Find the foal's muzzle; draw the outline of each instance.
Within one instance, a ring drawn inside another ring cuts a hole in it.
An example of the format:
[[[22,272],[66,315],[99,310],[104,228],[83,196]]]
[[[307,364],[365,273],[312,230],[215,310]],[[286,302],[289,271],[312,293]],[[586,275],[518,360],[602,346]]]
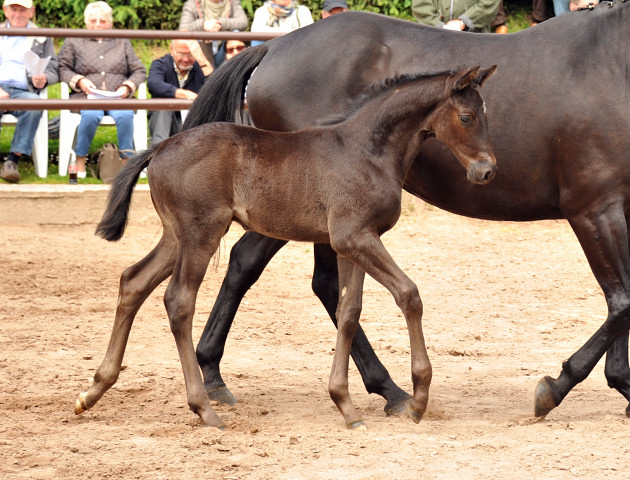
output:
[[[490,182],[494,177],[496,173],[496,164],[487,159],[482,161],[478,161],[470,164],[467,175],[469,181],[476,184],[486,184]]]

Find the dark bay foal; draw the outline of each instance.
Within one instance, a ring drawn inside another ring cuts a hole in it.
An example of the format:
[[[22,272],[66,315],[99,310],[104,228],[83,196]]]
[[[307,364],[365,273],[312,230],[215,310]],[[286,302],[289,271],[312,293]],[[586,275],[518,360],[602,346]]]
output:
[[[364,271],[390,290],[406,319],[410,339],[413,395],[408,404],[410,417],[418,423],[426,409],[432,372],[422,333],[422,305],[416,285],[403,273],[385,249],[379,236],[394,226],[400,214],[402,187],[406,174],[426,137],[434,136],[450,148],[467,171],[469,181],[483,185],[494,177],[496,161],[488,137],[485,105],[478,88],[494,73],[496,67],[433,74],[408,75],[389,80],[373,89],[336,124],[289,133],[270,132],[235,124],[217,123],[202,125],[174,136],[129,160],[118,176],[111,190],[106,211],[96,233],[113,242],[123,237],[134,186],[142,170],[147,167],[153,202],[163,224],[163,235],[157,246],[141,261],[126,269],[121,276],[119,297],[114,326],[107,352],[89,390],[79,395],[75,409],[77,415],[92,407],[118,379],[126,343],[136,313],[149,294],[171,274],[164,301],[185,377],[188,405],[208,425],[223,428],[224,424],[212,408],[206,394],[192,342],[192,323],[197,292],[221,239],[233,221],[272,238],[330,244],[339,255],[339,305],[337,311],[339,329],[328,391],[349,428],[366,428],[348,394],[348,366],[351,342],[360,317]]]

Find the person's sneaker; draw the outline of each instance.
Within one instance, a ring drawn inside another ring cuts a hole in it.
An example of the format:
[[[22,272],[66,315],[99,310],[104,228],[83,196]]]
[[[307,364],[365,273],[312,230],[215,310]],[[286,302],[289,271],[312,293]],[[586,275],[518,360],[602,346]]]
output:
[[[15,162],[8,160],[4,161],[0,170],[0,177],[7,181],[12,183],[16,183],[20,181],[20,176],[17,165]]]

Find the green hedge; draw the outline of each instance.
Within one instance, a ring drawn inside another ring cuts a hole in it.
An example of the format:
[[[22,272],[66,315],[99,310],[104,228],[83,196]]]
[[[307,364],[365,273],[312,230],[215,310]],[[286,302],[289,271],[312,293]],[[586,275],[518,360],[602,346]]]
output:
[[[159,30],[177,30],[184,0],[162,1],[158,0],[109,0],[109,4],[113,9],[116,28]],[[84,28],[83,12],[88,0],[36,0],[37,20],[39,26],[52,28]],[[349,9],[376,12],[395,17],[411,19],[411,0],[348,0]],[[321,5],[323,0],[304,0],[300,2],[311,10],[314,20],[321,19]],[[263,4],[263,0],[240,0],[251,22],[255,9]]]

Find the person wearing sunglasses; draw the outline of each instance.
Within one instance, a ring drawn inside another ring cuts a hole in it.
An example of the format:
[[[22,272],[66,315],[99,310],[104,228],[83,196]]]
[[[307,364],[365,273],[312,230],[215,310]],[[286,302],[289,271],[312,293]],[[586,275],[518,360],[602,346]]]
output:
[[[224,43],[223,48],[225,52],[225,60],[229,60],[244,50],[249,47],[249,43],[239,40],[228,40]]]
[[[160,58],[153,61],[150,67],[147,85],[152,98],[174,98],[194,100],[204,83],[206,76],[199,64],[194,58],[191,52],[189,42],[185,40],[173,40],[170,45],[169,53]],[[183,122],[181,111],[158,110],[149,112],[149,128],[152,144],[158,143],[172,135],[179,132]]]

